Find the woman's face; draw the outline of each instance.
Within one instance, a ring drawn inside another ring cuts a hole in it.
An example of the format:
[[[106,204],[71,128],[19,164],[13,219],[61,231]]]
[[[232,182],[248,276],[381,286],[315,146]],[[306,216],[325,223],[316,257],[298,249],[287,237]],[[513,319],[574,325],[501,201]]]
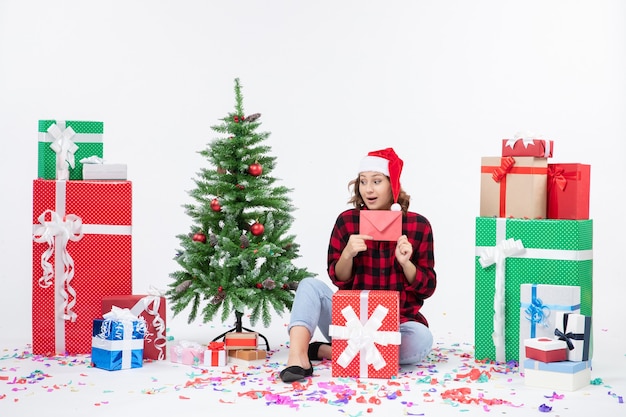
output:
[[[392,203],[392,195],[390,182],[387,176],[381,173],[372,171],[367,171],[359,173],[359,192],[366,205],[369,210],[389,210]]]

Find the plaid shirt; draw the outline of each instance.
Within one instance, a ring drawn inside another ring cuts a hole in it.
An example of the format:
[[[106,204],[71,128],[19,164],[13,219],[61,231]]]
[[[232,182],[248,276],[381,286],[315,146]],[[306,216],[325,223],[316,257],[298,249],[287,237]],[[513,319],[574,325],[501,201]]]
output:
[[[331,234],[328,250],[328,273],[331,280],[340,290],[354,289],[359,290],[397,290],[400,295],[400,322],[417,321],[429,326],[427,320],[420,312],[424,300],[434,293],[436,286],[436,274],[434,268],[434,247],[432,230],[429,221],[424,217],[416,213],[410,212],[403,216],[402,223],[402,233],[407,236],[413,247],[411,260],[416,267],[416,277],[413,283],[409,284],[404,275],[401,265],[395,261],[395,254],[396,242],[382,241],[366,241],[368,249],[353,258],[353,277],[347,281],[340,281],[336,278],[335,267],[349,239],[350,235],[359,233],[359,209],[348,209],[339,215]]]

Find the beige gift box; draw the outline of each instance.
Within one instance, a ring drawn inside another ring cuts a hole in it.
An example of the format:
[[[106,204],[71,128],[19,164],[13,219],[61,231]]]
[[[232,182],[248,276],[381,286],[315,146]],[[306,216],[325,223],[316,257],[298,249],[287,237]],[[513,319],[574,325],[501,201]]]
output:
[[[547,175],[548,159],[536,157],[481,157],[481,164],[480,217],[519,218],[540,219],[546,218],[547,206]]]

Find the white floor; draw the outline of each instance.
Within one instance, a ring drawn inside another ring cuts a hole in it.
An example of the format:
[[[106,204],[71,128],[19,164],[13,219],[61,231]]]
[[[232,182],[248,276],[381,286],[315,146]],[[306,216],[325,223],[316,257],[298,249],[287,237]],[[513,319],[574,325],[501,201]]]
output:
[[[280,417],[290,415],[319,416],[323,413],[354,417],[373,415],[460,416],[492,415],[513,416],[545,415],[562,416],[590,416],[600,411],[603,416],[626,416],[626,404],[621,402],[626,393],[626,360],[624,338],[599,325],[595,333],[592,384],[573,392],[561,391],[526,386],[520,373],[502,366],[478,364],[474,360],[472,342],[466,335],[435,334],[437,344],[427,363],[402,369],[402,374],[395,380],[346,380],[331,377],[331,362],[315,364],[314,377],[304,383],[286,384],[277,379],[278,372],[284,367],[288,350],[284,320],[260,330],[269,340],[271,351],[267,360],[250,362],[232,360],[223,368],[198,368],[164,361],[144,363],[143,368],[111,372],[89,367],[89,356],[46,358],[32,356],[27,341],[2,341],[0,348],[0,417],[10,417],[43,415],[50,417],[133,415],[152,416],[196,416],[256,413]],[[185,327],[187,335],[174,328],[167,329],[172,340],[193,340],[206,343],[225,329],[199,325]],[[544,404],[552,409],[549,414],[538,410]],[[477,379],[472,379],[472,375],[482,375]],[[463,399],[455,402],[449,398]]]

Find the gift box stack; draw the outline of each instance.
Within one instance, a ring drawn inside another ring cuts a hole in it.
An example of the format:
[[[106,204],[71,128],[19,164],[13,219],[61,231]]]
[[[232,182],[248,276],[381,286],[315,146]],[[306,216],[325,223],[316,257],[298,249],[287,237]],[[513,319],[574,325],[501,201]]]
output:
[[[38,132],[38,178],[33,181],[33,238],[32,325],[33,353],[45,355],[86,354],[92,352],[94,321],[112,309],[102,310],[101,303],[104,297],[116,295],[129,296],[132,292],[132,183],[125,178],[111,179],[106,175],[83,179],[84,162],[103,158],[103,123],[95,121],[57,120],[40,120]]]
[[[556,317],[558,313],[577,314],[592,318],[593,223],[589,215],[590,166],[582,163],[552,163],[554,141],[523,134],[501,141],[501,156],[481,158],[480,214],[476,219],[475,280],[475,357],[477,361],[518,362],[521,368],[530,363],[525,362],[525,340],[545,336],[531,332],[544,326],[550,338],[554,338],[555,321],[538,323],[539,317]],[[533,308],[530,314],[525,314],[527,307],[532,304]]]

